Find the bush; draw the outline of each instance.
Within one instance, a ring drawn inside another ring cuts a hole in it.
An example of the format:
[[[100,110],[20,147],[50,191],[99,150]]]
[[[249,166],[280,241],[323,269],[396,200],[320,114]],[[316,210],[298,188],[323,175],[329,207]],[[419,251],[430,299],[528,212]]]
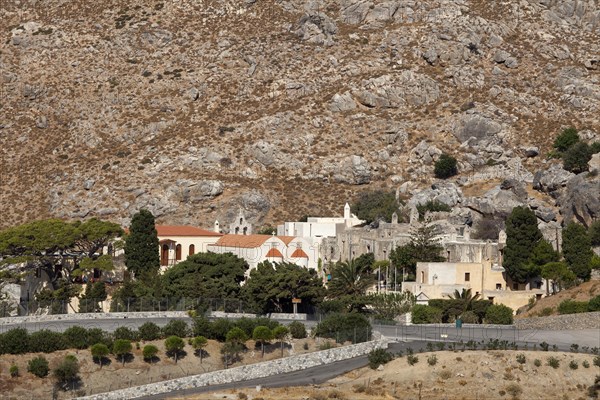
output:
[[[54,370],[53,374],[59,384],[67,384],[72,382],[78,379],[79,367],[79,363],[76,357],[72,355],[67,355],[59,364]]]
[[[364,220],[368,223],[378,220],[383,220],[386,222],[391,222],[392,214],[398,210],[399,205],[394,192],[388,192],[380,190],[360,193],[356,200],[352,205],[351,210],[360,219]]]
[[[113,348],[113,353],[124,365],[126,357],[131,353],[132,349],[132,345],[130,341],[126,339],[118,339],[114,341]]]
[[[590,365],[588,361],[586,360],[585,359],[582,363],[582,366],[587,369],[588,367],[589,369]]]
[[[412,323],[417,324],[442,323],[442,310],[434,307],[423,305],[416,304],[418,305],[413,306],[412,313]]]
[[[393,359],[393,356],[384,349],[375,349],[370,352],[368,356],[369,366],[372,369],[377,369],[381,365],[387,364],[389,362]]]
[[[29,352],[29,335],[27,330],[23,328],[15,328],[10,330],[9,330],[0,336],[0,354],[23,354]]]
[[[347,314],[334,314],[327,317],[318,324],[315,329],[315,335],[321,337],[335,339],[337,343],[343,343],[347,341],[354,343],[360,343],[369,340],[371,333],[371,326],[368,320],[364,315],[355,313]]]
[[[152,322],[147,322],[143,324],[138,328],[139,338],[144,341],[149,341],[156,340],[161,338],[161,330],[159,326]]]
[[[548,316],[552,315],[554,311],[553,308],[549,307],[546,307],[537,313],[538,316]]]
[[[446,154],[442,154],[439,158],[435,163],[434,168],[434,173],[436,177],[442,179],[446,179],[455,175],[458,173],[457,166],[457,162],[456,158]]]
[[[547,360],[547,365],[555,369],[559,368],[560,364],[560,360],[558,358],[554,357],[549,357]]]
[[[307,332],[304,324],[300,322],[297,321],[291,322],[288,327],[292,338],[297,339],[302,339],[307,337]]]
[[[158,350],[157,346],[150,344],[144,346],[143,351],[143,357],[144,361],[151,362],[155,359],[157,354],[158,354]]]
[[[418,356],[412,355],[414,354],[411,354],[407,355],[407,363],[411,366],[416,365],[414,364],[418,363]]]
[[[428,365],[432,366],[436,365],[438,360],[437,361],[437,357],[434,353],[427,358],[427,361]]]
[[[466,323],[475,324],[479,323],[479,317],[472,311],[466,311],[461,315],[461,319],[463,323]]]
[[[186,322],[179,319],[173,319],[168,322],[162,329],[163,336],[167,337],[171,336],[186,337],[188,336],[188,325]]]
[[[136,341],[138,336],[136,332],[131,329],[127,327],[120,327],[115,330],[113,334],[115,341],[121,340],[132,341]]]
[[[513,383],[511,383],[505,387],[505,391],[509,394],[514,398],[518,397],[523,391],[519,384]]]
[[[165,340],[165,347],[167,355],[174,358],[176,363],[183,350],[185,345],[184,340],[179,337],[174,335],[169,337]]]
[[[112,336],[106,332],[99,328],[92,328],[87,331],[88,343],[92,344],[101,343],[105,344],[110,350],[113,345]]]
[[[217,340],[221,342],[225,341],[227,333],[236,326],[232,321],[224,318],[220,318],[210,323],[210,334],[208,338]]]
[[[534,365],[537,367],[540,367],[542,364],[540,360],[539,359],[535,359],[534,361]]]
[[[593,361],[593,365],[600,367],[600,356],[595,356],[597,357],[594,357]]]
[[[38,356],[28,362],[28,371],[38,377],[42,378],[48,375],[49,369],[49,364],[47,360],[42,356]]]
[[[587,312],[588,308],[588,302],[575,301],[568,299],[563,301],[559,304],[558,309],[559,314],[571,314]]]
[[[451,212],[451,207],[444,203],[440,202],[436,200],[431,200],[423,204],[417,204],[416,208],[419,214],[419,218],[422,220],[427,212]]]
[[[29,352],[37,352],[50,353],[55,351],[62,350],[68,348],[68,344],[66,339],[61,333],[48,330],[44,329],[33,333],[30,336]]]
[[[590,225],[589,230],[588,230],[591,241],[592,246],[600,246],[600,220],[596,220]],[[596,143],[600,144],[600,141]]]
[[[513,310],[505,305],[499,304],[497,305],[491,305],[487,310],[485,316],[486,323],[490,324],[494,324],[509,325],[513,323]]]
[[[580,142],[575,144],[570,148],[563,154],[563,168],[568,171],[575,173],[580,173],[588,170],[588,163],[592,157],[592,153],[590,147],[586,143]]]
[[[525,355],[521,353],[522,354],[518,354],[516,357],[517,362],[521,364],[525,364],[526,360],[526,359]]]
[[[195,336],[200,336],[211,337],[211,323],[206,317],[202,316],[197,316],[199,317],[194,318],[193,322],[192,333]]]
[[[588,311],[591,312],[600,311],[600,295],[591,299],[588,304]]]
[[[63,334],[65,339],[67,343],[70,348],[83,349],[89,347],[88,338],[88,333],[86,329],[82,327],[78,326],[72,326],[66,330]]]
[[[14,378],[19,376],[19,370],[18,366],[13,364],[10,368],[9,370],[10,376]]]
[[[571,360],[569,364],[569,368],[573,370],[574,370],[578,369],[578,364],[576,360]]]
[[[563,152],[567,150],[576,143],[580,140],[578,133],[576,129],[571,127],[572,128],[567,128],[562,131],[556,138],[554,142],[553,147],[559,151]]]

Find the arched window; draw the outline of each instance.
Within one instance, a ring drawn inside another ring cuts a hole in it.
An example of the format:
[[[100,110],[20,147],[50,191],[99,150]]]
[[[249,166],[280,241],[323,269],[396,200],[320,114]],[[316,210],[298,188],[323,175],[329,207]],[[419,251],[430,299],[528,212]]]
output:
[[[421,283],[424,283],[424,271],[421,271]]]
[[[167,244],[163,244],[162,248],[161,257],[161,264],[162,266],[166,266],[168,265],[169,253],[169,247]]]
[[[175,254],[176,252],[175,257],[176,261],[182,260],[181,259],[181,245],[179,244],[176,245]]]
[[[190,244],[189,247],[189,256],[190,256],[195,254],[195,246],[194,244]]]

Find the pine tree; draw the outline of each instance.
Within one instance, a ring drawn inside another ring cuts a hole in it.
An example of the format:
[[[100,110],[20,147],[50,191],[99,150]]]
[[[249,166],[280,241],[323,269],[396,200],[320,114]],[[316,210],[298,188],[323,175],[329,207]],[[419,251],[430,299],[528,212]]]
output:
[[[515,207],[507,219],[506,224],[506,228],[507,240],[504,252],[504,260],[503,264],[509,277],[515,282],[524,283],[531,277],[532,272],[528,265],[533,250],[542,238],[542,234],[537,225],[537,219],[534,213],[529,208],[523,207]]]
[[[143,280],[149,280],[158,273],[160,261],[159,256],[159,246],[154,216],[147,210],[143,209],[133,216],[131,223],[130,232],[126,239],[125,246],[125,262],[127,269],[137,277]]]

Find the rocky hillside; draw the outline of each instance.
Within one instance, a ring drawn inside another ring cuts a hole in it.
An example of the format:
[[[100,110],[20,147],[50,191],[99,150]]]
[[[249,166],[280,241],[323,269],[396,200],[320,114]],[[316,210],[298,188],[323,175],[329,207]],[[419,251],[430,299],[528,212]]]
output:
[[[2,227],[44,216],[79,218],[95,215],[125,223],[138,208],[147,207],[164,222],[209,225],[217,218],[225,222],[243,206],[257,225],[310,214],[340,214],[342,204],[357,192],[377,188],[399,189],[408,195],[433,183],[433,161],[444,151],[458,158],[460,173],[450,191],[460,191],[457,201],[479,214],[491,211],[478,204],[491,183],[508,178],[533,183],[534,173],[552,168],[546,156],[561,127],[576,126],[585,141],[600,139],[600,6],[596,0],[386,0],[267,0],[139,1],[96,0],[92,2],[23,0],[3,3],[0,9],[0,155],[1,159],[0,210]],[[550,212],[561,206],[568,219],[574,215],[584,222],[600,212],[598,177],[572,176],[559,168],[537,174],[537,194],[525,198]],[[566,185],[584,193],[565,207]]]

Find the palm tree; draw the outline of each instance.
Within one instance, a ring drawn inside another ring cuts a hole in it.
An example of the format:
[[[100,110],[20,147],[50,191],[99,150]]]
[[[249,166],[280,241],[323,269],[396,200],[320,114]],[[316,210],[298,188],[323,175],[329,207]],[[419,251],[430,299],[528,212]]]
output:
[[[481,296],[478,294],[472,295],[471,289],[464,289],[464,287],[460,293],[456,288],[453,294],[448,296],[452,299],[464,301],[464,311],[468,311],[472,309],[472,303],[477,300]]]
[[[361,265],[353,260],[340,262],[332,268],[332,277],[328,287],[328,297],[333,298],[344,298],[349,300],[351,311],[362,308],[364,305],[360,300],[366,293],[367,289],[375,283],[375,278],[371,270],[370,266]]]

